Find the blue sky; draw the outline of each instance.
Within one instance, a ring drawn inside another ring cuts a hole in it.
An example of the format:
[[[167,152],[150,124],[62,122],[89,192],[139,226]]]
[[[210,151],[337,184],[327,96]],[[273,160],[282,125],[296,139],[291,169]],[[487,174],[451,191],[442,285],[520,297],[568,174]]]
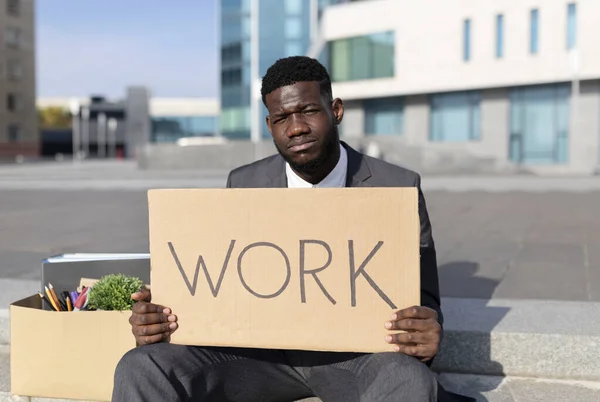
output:
[[[217,0],[37,0],[36,5],[37,85],[39,97],[65,97],[97,94],[121,98],[127,85],[146,85],[150,87],[154,96],[175,97],[209,97],[218,95],[218,42],[216,14]]]

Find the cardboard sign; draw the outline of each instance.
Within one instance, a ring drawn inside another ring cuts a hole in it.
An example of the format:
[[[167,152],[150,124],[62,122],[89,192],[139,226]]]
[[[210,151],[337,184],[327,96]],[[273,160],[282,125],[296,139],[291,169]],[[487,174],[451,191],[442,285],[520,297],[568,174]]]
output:
[[[376,352],[393,350],[383,339],[387,333],[383,325],[396,310],[420,304],[419,226],[417,189],[413,188],[338,188],[334,189],[207,189],[149,190],[149,203],[152,302],[170,307],[178,317],[179,327],[170,340],[177,344],[333,351]]]

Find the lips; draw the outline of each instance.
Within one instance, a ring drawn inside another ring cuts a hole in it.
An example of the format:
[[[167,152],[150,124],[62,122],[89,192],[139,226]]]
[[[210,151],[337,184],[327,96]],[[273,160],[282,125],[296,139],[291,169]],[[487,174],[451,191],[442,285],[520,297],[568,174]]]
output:
[[[291,152],[301,152],[306,150],[312,147],[316,142],[315,140],[309,140],[311,141],[306,141],[296,144],[291,145],[288,147]]]

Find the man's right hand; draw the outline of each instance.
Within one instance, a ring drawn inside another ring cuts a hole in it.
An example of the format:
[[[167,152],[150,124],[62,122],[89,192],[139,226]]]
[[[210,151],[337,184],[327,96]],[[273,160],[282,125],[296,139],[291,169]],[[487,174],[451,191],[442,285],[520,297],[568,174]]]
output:
[[[143,289],[139,292],[132,294],[132,299],[136,301],[132,308],[132,314],[129,321],[132,326],[132,330],[138,345],[147,345],[165,341],[169,341],[171,335],[178,327],[176,316],[172,314],[171,309],[151,303],[151,292],[147,289]]]

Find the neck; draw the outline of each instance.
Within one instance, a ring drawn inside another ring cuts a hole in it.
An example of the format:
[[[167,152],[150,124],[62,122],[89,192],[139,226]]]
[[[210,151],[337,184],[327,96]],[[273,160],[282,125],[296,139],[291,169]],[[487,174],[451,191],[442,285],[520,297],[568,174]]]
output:
[[[340,158],[340,146],[339,141],[334,141],[333,148],[323,163],[319,167],[318,169],[310,173],[298,171],[292,167],[295,173],[305,181],[314,185],[320,182],[331,173],[337,164]]]

